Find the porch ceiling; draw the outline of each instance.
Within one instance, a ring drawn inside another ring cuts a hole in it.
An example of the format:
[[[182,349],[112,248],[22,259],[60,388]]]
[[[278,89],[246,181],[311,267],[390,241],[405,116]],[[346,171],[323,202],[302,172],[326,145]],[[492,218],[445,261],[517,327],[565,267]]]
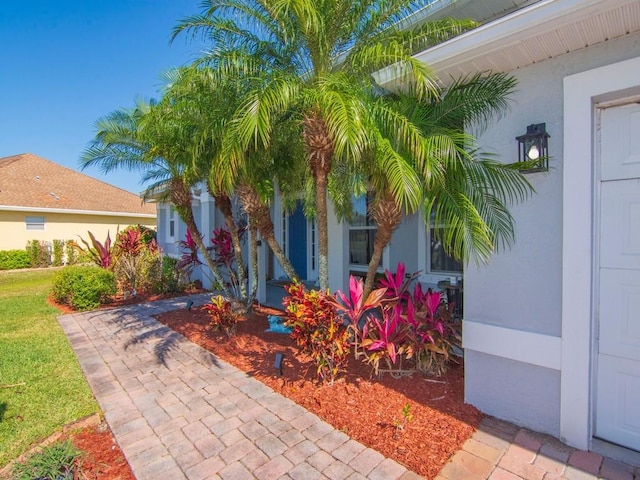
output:
[[[415,55],[416,58],[428,64],[445,85],[453,78],[480,71],[507,72],[609,40],[631,34],[640,32],[640,0],[544,0],[532,4],[496,19],[462,35]],[[380,82],[389,86],[399,83],[393,68],[380,72]],[[482,0],[477,5],[491,3],[487,0]]]

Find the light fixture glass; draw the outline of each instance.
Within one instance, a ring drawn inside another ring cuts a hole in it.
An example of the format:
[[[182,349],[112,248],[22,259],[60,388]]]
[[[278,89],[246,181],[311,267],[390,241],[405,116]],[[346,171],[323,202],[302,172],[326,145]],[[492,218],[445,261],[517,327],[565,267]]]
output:
[[[548,171],[548,139],[550,136],[546,131],[546,123],[528,125],[526,133],[517,137],[518,145],[518,161],[526,165],[520,170],[525,173],[544,171]]]

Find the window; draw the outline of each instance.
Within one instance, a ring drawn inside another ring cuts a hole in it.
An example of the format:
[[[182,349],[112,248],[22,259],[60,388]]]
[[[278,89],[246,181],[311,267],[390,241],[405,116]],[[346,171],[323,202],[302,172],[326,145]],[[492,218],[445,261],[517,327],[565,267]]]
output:
[[[26,230],[45,230],[45,217],[27,216],[25,220]]]
[[[171,240],[175,239],[176,231],[176,214],[175,210],[172,205],[169,207],[168,218],[168,236],[169,240]]]
[[[371,259],[377,228],[374,221],[368,215],[373,201],[373,197],[370,193],[353,199],[353,213],[349,228],[349,264],[356,265],[366,266]]]
[[[463,267],[461,263],[446,253],[440,239],[436,237],[435,233],[436,229],[435,220],[435,214],[432,212],[430,220],[429,237],[429,248],[430,270],[432,272],[442,272],[463,273]],[[443,226],[439,225],[440,229]]]
[[[430,272],[452,272],[461,273],[464,271],[461,263],[450,256],[446,254],[440,240],[435,237],[434,232],[435,228],[430,228]]]

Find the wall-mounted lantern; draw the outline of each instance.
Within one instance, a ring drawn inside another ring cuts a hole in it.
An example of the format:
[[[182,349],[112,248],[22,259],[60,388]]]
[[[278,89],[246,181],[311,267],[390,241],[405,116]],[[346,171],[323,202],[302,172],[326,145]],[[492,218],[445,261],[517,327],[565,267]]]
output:
[[[518,158],[518,162],[526,162],[531,165],[521,170],[523,173],[548,171],[548,162],[549,158],[548,149],[548,139],[550,136],[546,131],[546,123],[528,125],[526,133],[517,137],[519,151]]]

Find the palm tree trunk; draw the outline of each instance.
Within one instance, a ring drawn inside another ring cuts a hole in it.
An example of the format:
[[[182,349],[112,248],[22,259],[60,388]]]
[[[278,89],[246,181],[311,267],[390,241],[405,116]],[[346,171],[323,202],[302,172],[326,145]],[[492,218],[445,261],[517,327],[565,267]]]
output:
[[[316,202],[318,229],[318,274],[320,289],[324,291],[329,290],[328,269],[328,225],[327,202],[327,176],[325,172],[321,171],[314,175],[316,183]]]
[[[257,293],[258,288],[259,276],[258,253],[258,230],[254,222],[250,221],[249,225],[250,241],[250,250],[249,254],[251,282],[250,301],[249,305],[252,305]]]
[[[240,300],[246,303],[249,300],[247,296],[247,273],[245,267],[239,235],[238,229],[233,217],[232,204],[228,195],[213,195],[209,188],[209,193],[215,200],[215,204],[222,213],[228,230],[230,233],[234,250],[240,294]]]
[[[316,189],[316,202],[318,238],[318,269],[320,289],[325,290],[329,289],[328,272],[328,223],[327,194],[328,176],[332,166],[332,160],[334,149],[330,133],[326,124],[318,112],[313,112],[303,118],[303,136]]]
[[[277,259],[284,271],[291,281],[299,281],[299,278],[293,266],[273,234],[273,229],[271,232],[266,234],[262,231],[261,232],[262,237],[271,249],[276,259]]]
[[[382,257],[383,251],[390,241],[393,233],[400,223],[402,218],[402,213],[399,206],[390,192],[386,191],[382,197],[377,198],[372,207],[371,216],[377,225],[377,228],[372,255],[369,263],[364,286],[363,298],[367,298],[373,288],[376,273]]]
[[[256,226],[262,237],[267,243],[273,252],[276,258],[289,278],[296,281],[298,280],[298,276],[293,266],[276,239],[274,232],[274,228],[269,209],[262,201],[256,190],[250,185],[244,184],[237,187],[237,194],[242,204],[245,211],[252,222],[255,221]]]
[[[207,265],[212,272],[217,282],[220,284],[224,294],[231,299],[233,296],[227,287],[223,277],[208,251],[202,240],[202,236],[196,223],[191,204],[192,200],[191,194],[189,190],[179,178],[175,178],[171,180],[170,193],[171,200],[175,207],[181,219],[190,231],[197,246]]]

